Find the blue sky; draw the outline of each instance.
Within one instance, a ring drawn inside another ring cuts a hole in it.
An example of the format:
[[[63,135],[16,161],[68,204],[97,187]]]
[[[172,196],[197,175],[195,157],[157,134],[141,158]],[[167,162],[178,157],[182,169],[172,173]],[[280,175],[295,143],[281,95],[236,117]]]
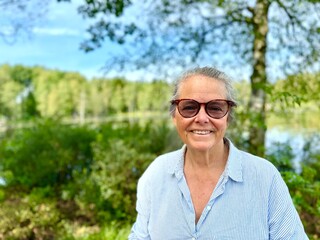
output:
[[[8,44],[0,38],[0,65],[4,64],[8,64],[12,65],[21,64],[28,66],[40,65],[52,69],[58,69],[64,71],[76,71],[89,78],[103,76],[102,68],[106,60],[107,48],[113,48],[107,44],[102,48],[90,53],[85,53],[79,49],[81,41],[85,39],[86,35],[85,29],[89,26],[88,20],[83,19],[77,12],[77,7],[82,0],[73,0],[72,3],[57,3],[53,0],[50,5],[47,14],[37,21],[29,36],[21,34],[13,44]]]
[[[72,2],[63,2],[57,3],[57,0],[50,0],[47,13],[35,23],[30,35],[20,35],[13,44],[8,44],[0,38],[0,65],[5,64],[15,65],[20,64],[27,66],[32,66],[39,65],[51,69],[56,69],[64,71],[75,71],[80,73],[89,79],[93,77],[106,77],[123,76],[130,80],[137,80],[142,79],[147,80],[155,77],[150,73],[146,73],[141,70],[131,71],[126,74],[119,72],[112,71],[106,74],[102,69],[110,53],[116,53],[120,50],[118,46],[105,41],[103,47],[89,53],[86,53],[79,49],[80,43],[87,37],[86,28],[90,25],[90,21],[82,18],[77,12],[77,8],[84,0],[72,0]],[[3,18],[3,13],[0,16],[0,28],[7,22]],[[41,3],[41,0],[32,0],[33,4]],[[14,18],[20,16],[9,16],[9,18]],[[239,77],[239,73],[233,74]],[[243,73],[243,69],[239,72]],[[231,72],[235,71],[232,68]]]

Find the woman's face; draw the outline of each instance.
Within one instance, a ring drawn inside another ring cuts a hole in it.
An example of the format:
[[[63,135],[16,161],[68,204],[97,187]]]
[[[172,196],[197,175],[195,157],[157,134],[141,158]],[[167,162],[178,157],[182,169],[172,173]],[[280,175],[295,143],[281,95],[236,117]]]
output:
[[[174,117],[173,115],[173,120],[179,135],[183,142],[187,145],[188,149],[191,149],[199,151],[210,151],[220,144],[223,144],[223,138],[228,125],[227,122],[228,114],[220,119],[216,119],[212,118],[205,112],[204,105],[202,105],[200,111],[196,116],[189,118],[185,118],[180,115],[176,106]],[[178,91],[179,99],[193,99],[199,102],[207,102],[216,99],[226,99],[226,89],[223,82],[201,75],[195,75],[189,77],[182,82]]]

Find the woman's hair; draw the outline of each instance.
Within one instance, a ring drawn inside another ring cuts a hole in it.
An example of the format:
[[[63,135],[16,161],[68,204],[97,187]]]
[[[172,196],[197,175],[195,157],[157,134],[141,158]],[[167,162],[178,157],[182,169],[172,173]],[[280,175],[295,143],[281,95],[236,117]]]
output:
[[[233,90],[232,82],[231,78],[223,72],[213,67],[196,67],[185,72],[177,78],[174,85],[174,89],[173,93],[172,100],[178,99],[179,97],[179,91],[182,83],[191,76],[200,75],[210,78],[213,80],[217,80],[223,82],[225,86],[226,92],[227,97],[226,95],[227,100],[232,100],[230,101],[236,102],[234,88]],[[177,104],[171,104],[170,107],[170,112],[171,116],[174,116],[176,105]],[[229,114],[228,119],[229,123],[233,118],[233,109],[231,108]]]

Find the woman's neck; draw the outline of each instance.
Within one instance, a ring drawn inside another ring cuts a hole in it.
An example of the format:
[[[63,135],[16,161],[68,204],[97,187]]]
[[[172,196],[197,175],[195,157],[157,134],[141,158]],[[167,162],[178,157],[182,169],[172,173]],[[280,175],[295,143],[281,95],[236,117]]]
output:
[[[220,141],[222,142],[207,151],[197,151],[193,149],[187,149],[185,157],[185,168],[187,168],[195,170],[201,170],[220,169],[224,169],[227,161],[229,150],[228,144],[225,143],[225,141]]]

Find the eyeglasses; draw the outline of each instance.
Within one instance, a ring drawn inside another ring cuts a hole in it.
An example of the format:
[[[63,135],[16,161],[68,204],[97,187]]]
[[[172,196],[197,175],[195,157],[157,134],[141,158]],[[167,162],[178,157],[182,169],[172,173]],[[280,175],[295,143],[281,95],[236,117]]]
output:
[[[191,118],[195,116],[199,113],[202,104],[203,105],[205,106],[205,110],[208,115],[213,118],[218,119],[222,118],[227,114],[231,107],[235,107],[236,103],[232,101],[229,100],[219,99],[212,100],[208,102],[204,103],[197,102],[196,100],[190,99],[177,99],[171,101],[171,105],[176,104],[178,108],[178,110],[181,116],[185,118]]]

